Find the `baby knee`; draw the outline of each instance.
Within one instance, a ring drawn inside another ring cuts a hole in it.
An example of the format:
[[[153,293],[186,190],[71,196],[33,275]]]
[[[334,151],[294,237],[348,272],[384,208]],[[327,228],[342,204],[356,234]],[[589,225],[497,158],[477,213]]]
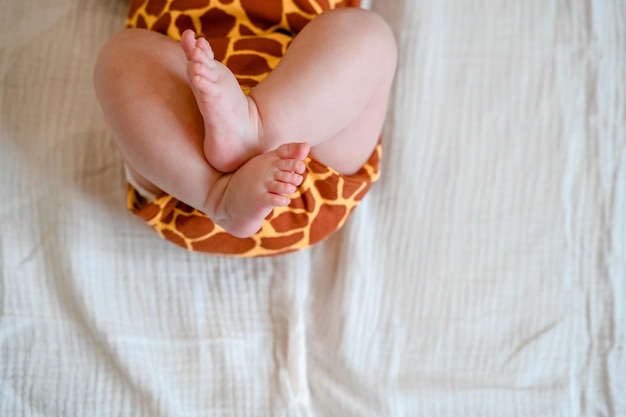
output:
[[[360,25],[362,34],[370,44],[372,48],[376,48],[378,52],[382,54],[382,57],[391,60],[395,63],[397,52],[397,47],[394,34],[392,30],[385,20],[381,16],[374,12],[360,9],[363,13]]]
[[[359,8],[344,8],[340,9],[336,9],[328,13],[328,17],[337,19],[332,26],[345,28],[347,32],[345,36],[357,37],[363,45],[365,49],[371,51],[376,54],[377,60],[382,60],[395,62],[397,54],[397,48],[394,35],[390,27],[382,17],[373,11]]]

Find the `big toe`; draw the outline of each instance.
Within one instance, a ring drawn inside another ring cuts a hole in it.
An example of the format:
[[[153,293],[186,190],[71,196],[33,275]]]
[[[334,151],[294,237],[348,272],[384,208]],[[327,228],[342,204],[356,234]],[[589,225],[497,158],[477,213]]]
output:
[[[301,160],[305,159],[308,154],[310,150],[309,144],[305,142],[301,143],[292,143],[284,144],[280,146],[276,149],[276,154],[282,159],[292,159]]]
[[[189,61],[191,58],[191,53],[195,47],[196,41],[195,34],[192,30],[188,29],[183,32],[181,36],[181,45]]]

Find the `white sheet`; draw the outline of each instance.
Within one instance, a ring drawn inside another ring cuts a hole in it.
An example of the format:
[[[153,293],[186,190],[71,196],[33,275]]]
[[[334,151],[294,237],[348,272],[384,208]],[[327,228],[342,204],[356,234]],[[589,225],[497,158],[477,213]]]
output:
[[[626,415],[626,24],[626,4],[622,0],[491,2],[469,1],[374,0],[372,7],[391,23],[399,43],[400,65],[386,129],[382,178],[339,235],[310,250],[277,258],[238,260],[188,253],[162,240],[125,210],[123,170],[91,88],[91,72],[97,51],[107,37],[123,26],[126,1],[68,0],[29,2],[6,0],[0,6],[0,219],[0,416],[14,416],[622,416]]]

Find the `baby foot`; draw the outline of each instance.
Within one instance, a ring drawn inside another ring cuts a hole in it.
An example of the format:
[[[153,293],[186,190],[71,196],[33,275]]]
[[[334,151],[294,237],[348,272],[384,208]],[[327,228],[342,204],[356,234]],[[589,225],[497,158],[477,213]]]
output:
[[[276,150],[253,157],[232,174],[225,176],[227,183],[216,208],[214,221],[219,224],[230,233],[239,237],[248,237],[257,232],[260,228],[266,216],[275,208],[289,205],[291,200],[289,195],[295,192],[302,181],[305,166],[302,160],[309,154],[309,145],[305,143],[292,143],[279,146]]]
[[[188,61],[187,68],[187,76],[204,121],[204,154],[210,164],[216,169],[225,173],[234,171],[250,158],[258,153],[259,125],[259,115],[255,102],[243,93],[233,73],[225,66],[214,58],[213,52],[207,40],[203,38],[195,39],[194,31],[188,30],[182,34],[181,45]]]

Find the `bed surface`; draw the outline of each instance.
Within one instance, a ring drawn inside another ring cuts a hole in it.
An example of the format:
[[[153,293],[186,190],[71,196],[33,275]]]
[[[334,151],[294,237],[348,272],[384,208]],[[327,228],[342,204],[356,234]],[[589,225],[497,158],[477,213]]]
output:
[[[91,76],[96,55],[106,38],[123,27],[127,1],[68,0],[29,2],[9,0],[0,3],[0,330],[0,416],[538,416],[626,416],[626,3],[622,0],[490,2],[470,1],[374,0],[371,6],[389,22],[398,38],[400,61],[385,133],[382,177],[342,231],[315,248],[281,257],[243,260],[189,253],[163,240],[125,209],[124,171],[92,89]]]

